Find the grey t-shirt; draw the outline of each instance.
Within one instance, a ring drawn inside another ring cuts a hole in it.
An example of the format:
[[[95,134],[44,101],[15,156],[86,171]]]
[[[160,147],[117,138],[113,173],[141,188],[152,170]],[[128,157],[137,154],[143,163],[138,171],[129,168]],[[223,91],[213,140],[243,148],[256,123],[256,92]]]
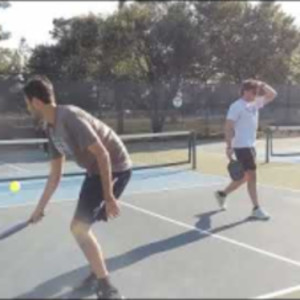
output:
[[[50,157],[54,159],[64,155],[72,156],[79,166],[87,170],[88,174],[98,174],[99,170],[96,158],[87,148],[98,140],[99,140],[103,143],[109,153],[113,172],[119,172],[131,168],[132,163],[127,150],[123,142],[111,128],[87,112],[80,108],[72,105],[58,105],[56,111],[55,123],[54,126],[48,125],[47,130],[49,141],[49,147]]]

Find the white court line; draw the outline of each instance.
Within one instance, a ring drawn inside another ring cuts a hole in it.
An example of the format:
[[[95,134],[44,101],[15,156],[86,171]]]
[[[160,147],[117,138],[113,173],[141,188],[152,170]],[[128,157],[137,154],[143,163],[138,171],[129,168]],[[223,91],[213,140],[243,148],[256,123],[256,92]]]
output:
[[[120,201],[121,204],[132,208],[136,210],[153,216],[164,220],[169,222],[186,228],[193,229],[202,233],[216,238],[242,247],[265,255],[288,263],[296,266],[300,266],[300,262],[266,251],[252,246],[247,244],[236,241],[222,236],[217,234],[214,234],[208,231],[201,230],[195,227],[163,216],[146,210],[124,202]],[[128,196],[138,194],[147,194],[158,193],[166,191],[171,191],[179,189],[187,189],[201,187],[208,187],[221,184],[221,182],[217,182],[204,185],[197,185],[184,187],[174,188],[167,188],[158,190],[148,191],[144,191],[132,192],[127,194]],[[37,202],[31,202],[29,203],[19,204],[12,206],[13,205],[4,206],[0,206],[0,209],[3,208],[21,207],[34,205]],[[59,203],[77,201],[73,199],[71,200],[61,200],[63,201],[57,200],[51,203]],[[223,176],[218,176],[219,175],[215,176],[223,179],[227,177]],[[277,188],[275,187],[266,185],[262,185],[271,188]],[[300,190],[294,190],[292,191],[300,192]],[[284,188],[278,187],[280,189]]]
[[[221,235],[212,233],[209,231],[203,230],[196,227],[170,218],[153,212],[136,206],[120,200],[120,204],[145,214],[162,220],[175,225],[189,229],[191,229],[199,232],[199,233],[207,235],[227,243],[237,246],[268,257],[287,263],[294,266],[300,267],[300,262],[268,251],[264,250],[236,240],[225,237]],[[31,203],[21,204],[12,207],[20,206],[18,207],[34,205],[37,204],[32,202]],[[61,203],[72,202],[75,200],[66,200],[62,201],[54,201],[51,203]],[[13,206],[5,207],[0,207],[1,208],[10,208]],[[152,192],[157,192],[156,190]]]
[[[0,206],[0,209],[18,208],[21,207],[32,206],[37,204],[37,202],[28,202],[26,203],[21,203],[13,205],[9,204],[8,205],[4,205]],[[63,202],[68,202],[72,200],[67,200]],[[52,203],[56,203],[56,201],[52,201],[54,202],[50,202]]]
[[[295,266],[300,267],[300,262],[280,255],[275,254],[271,252],[264,250],[236,240],[225,237],[221,235],[212,233],[209,231],[203,230],[196,227],[170,218],[153,212],[136,206],[126,202],[121,202],[121,204],[128,207],[132,209],[159,219],[178,226],[197,231],[202,234],[204,234],[225,242],[260,254],[289,264]]]
[[[283,190],[292,192],[296,193],[300,193],[300,189],[287,188],[282,186],[271,185],[267,184],[262,184],[258,182],[257,185],[264,187],[273,189],[278,190]],[[202,175],[215,176],[216,178],[220,178],[225,179],[226,177],[229,181],[230,180],[229,177],[220,175],[217,175],[209,173],[202,173]]]
[[[225,182],[211,182],[213,183],[201,184],[193,184],[188,186],[180,187],[175,187],[175,186],[171,188],[163,188],[158,190],[154,190],[136,191],[129,192],[128,195],[145,194],[159,193],[162,192],[178,190],[183,190],[197,188],[203,188],[217,186],[222,184]]]
[[[281,296],[286,295],[290,293],[296,292],[300,290],[300,285],[299,285],[288,288],[280,290],[275,292],[266,294],[253,298],[254,299],[268,299]]]
[[[1,164],[5,166],[8,166],[9,168],[16,169],[16,170],[24,172],[24,171],[27,172],[32,172],[32,171],[27,169],[16,166],[12,164],[5,163],[1,161],[0,162]]]
[[[202,234],[206,235],[230,244],[240,247],[259,254],[281,261],[300,268],[300,262],[268,251],[264,250],[236,240],[222,236],[222,235],[212,233],[209,231],[203,230],[196,227],[170,218],[153,212],[122,201],[120,201],[120,204],[134,210],[170,223],[181,227],[197,231]],[[295,291],[300,289],[300,285],[289,289],[283,290],[273,293],[257,297],[257,299],[264,299],[269,298],[273,296],[278,296],[290,292]],[[51,203],[71,202],[75,200],[66,200],[62,201],[55,201]],[[37,204],[35,203],[28,203],[18,206],[27,206]],[[149,193],[156,193],[161,191],[152,191]],[[144,194],[144,192],[140,192]]]
[[[289,191],[295,193],[300,193],[300,189],[287,188],[282,186],[278,186],[266,184],[262,184],[258,182],[258,186],[266,187],[269,188],[277,190],[282,190]],[[210,176],[221,179],[224,181],[219,183],[220,184],[226,183],[225,181],[227,178],[229,183],[229,177],[210,173],[200,173],[205,176],[205,175]],[[34,182],[43,182],[46,180],[44,179],[35,179]],[[62,180],[74,180],[71,178],[65,178]],[[203,185],[200,186],[210,186],[205,184]],[[217,181],[216,183],[212,185],[218,185]],[[33,172],[28,170],[27,172]],[[1,185],[3,183],[0,183],[0,187]],[[24,170],[26,170],[25,168]]]
[[[185,187],[173,188],[169,189],[169,188],[157,190],[158,191],[148,191],[136,192],[137,194],[142,193],[140,194],[147,193],[154,193],[167,190],[186,189],[200,187],[206,187],[224,184],[226,184],[225,179],[228,179],[229,182],[229,177],[220,175],[217,175],[209,173],[202,173],[202,175],[212,176],[213,177],[218,178],[223,180],[223,182],[214,182],[216,183],[194,185]],[[296,189],[288,188],[280,186],[269,185],[267,184],[262,184],[258,183],[259,186],[268,188],[276,190],[280,190],[287,191],[295,193],[300,193],[300,189]],[[37,181],[42,182],[45,180],[35,180],[35,184]],[[63,180],[72,180],[72,178],[66,178]],[[131,193],[129,194],[134,194],[135,192]],[[3,183],[0,183],[0,187],[1,185]],[[1,209],[3,207],[1,206],[0,206]],[[290,197],[285,197],[288,198]]]
[[[214,183],[194,185],[193,185],[182,187],[165,188],[158,190],[135,191],[129,192],[124,194],[124,196],[138,195],[153,194],[170,191],[183,190],[187,189],[200,188],[204,188],[208,187],[217,186],[221,184],[220,182],[216,182]],[[0,205],[0,209],[4,209],[11,208],[29,206],[36,205],[37,201],[36,202],[32,202],[20,203],[12,205],[10,204],[4,205]],[[61,203],[77,201],[77,199],[67,199],[65,200],[55,200],[51,202],[51,199],[49,203]],[[1,193],[0,191],[0,196],[2,196]]]

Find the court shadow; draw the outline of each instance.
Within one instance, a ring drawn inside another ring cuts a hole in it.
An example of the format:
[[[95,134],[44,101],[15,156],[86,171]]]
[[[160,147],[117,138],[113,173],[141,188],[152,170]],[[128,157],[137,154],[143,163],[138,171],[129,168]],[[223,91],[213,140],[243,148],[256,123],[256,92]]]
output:
[[[65,296],[70,299],[83,299],[92,294],[93,292],[90,287],[75,288],[79,285],[81,280],[86,277],[89,273],[90,267],[86,265],[63,274],[53,278],[40,284],[30,291],[16,297],[15,299],[37,299],[54,298],[61,299]]]
[[[212,216],[222,212],[221,210],[216,210],[212,211],[197,215],[195,217],[199,219],[194,226],[204,233],[206,236],[209,235],[223,231],[230,229],[248,222],[255,222],[256,220],[250,217],[247,217],[239,220],[222,226],[216,227],[212,227]]]
[[[216,214],[220,212],[220,210],[216,210],[200,214],[195,217],[200,218],[195,225],[197,230],[193,229],[174,236],[137,247],[119,255],[107,259],[106,262],[110,273],[127,267],[158,254],[185,246],[194,242],[198,242],[214,233],[229,229],[251,220],[249,218],[242,220],[216,228],[212,228],[212,217]],[[18,299],[31,298],[47,298],[74,299],[85,298],[92,295],[94,293],[93,288],[89,287],[75,288],[71,288],[78,285],[89,273],[89,266],[84,266],[63,274],[57,277],[51,279],[39,285],[29,292],[17,297]]]
[[[120,255],[106,259],[108,270],[112,273],[117,270],[125,268],[142,260],[157,254],[171,250],[200,240],[204,236],[196,230],[191,230],[175,236],[174,236],[132,249]],[[41,298],[48,298],[71,299],[86,298],[94,293],[93,289],[89,287],[77,288],[72,288],[72,286],[79,285],[79,282],[89,273],[89,268],[87,265],[86,267],[82,267],[49,280],[36,287],[31,291],[17,297],[18,299]]]

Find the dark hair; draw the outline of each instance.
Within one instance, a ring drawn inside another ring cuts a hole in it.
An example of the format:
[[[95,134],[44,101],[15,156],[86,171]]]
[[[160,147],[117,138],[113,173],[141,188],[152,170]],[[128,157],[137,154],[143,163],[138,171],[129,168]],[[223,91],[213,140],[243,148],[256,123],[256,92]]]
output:
[[[257,91],[259,87],[257,80],[253,79],[248,79],[243,81],[241,87],[240,94],[243,95],[245,91],[251,91],[251,90],[255,92],[257,92]]]
[[[54,90],[53,86],[50,80],[45,76],[40,75],[36,75],[31,78],[28,81],[23,88],[23,91],[26,97],[30,102],[34,98],[36,98],[43,102],[43,103],[48,104],[55,103],[55,99]]]

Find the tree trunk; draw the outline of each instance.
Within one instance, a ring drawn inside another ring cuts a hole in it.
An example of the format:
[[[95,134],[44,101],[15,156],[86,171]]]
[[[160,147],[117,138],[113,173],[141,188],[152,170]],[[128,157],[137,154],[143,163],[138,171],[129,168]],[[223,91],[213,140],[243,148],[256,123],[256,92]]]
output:
[[[162,132],[164,127],[165,121],[165,120],[164,116],[160,116],[157,112],[152,114],[151,122],[152,132],[154,133],[158,133]]]
[[[158,133],[163,131],[163,129],[165,121],[164,111],[162,111],[163,102],[161,88],[163,87],[159,84],[155,82],[152,92],[152,100],[153,98],[152,104],[153,102],[151,113],[151,122],[152,132],[154,133]]]

